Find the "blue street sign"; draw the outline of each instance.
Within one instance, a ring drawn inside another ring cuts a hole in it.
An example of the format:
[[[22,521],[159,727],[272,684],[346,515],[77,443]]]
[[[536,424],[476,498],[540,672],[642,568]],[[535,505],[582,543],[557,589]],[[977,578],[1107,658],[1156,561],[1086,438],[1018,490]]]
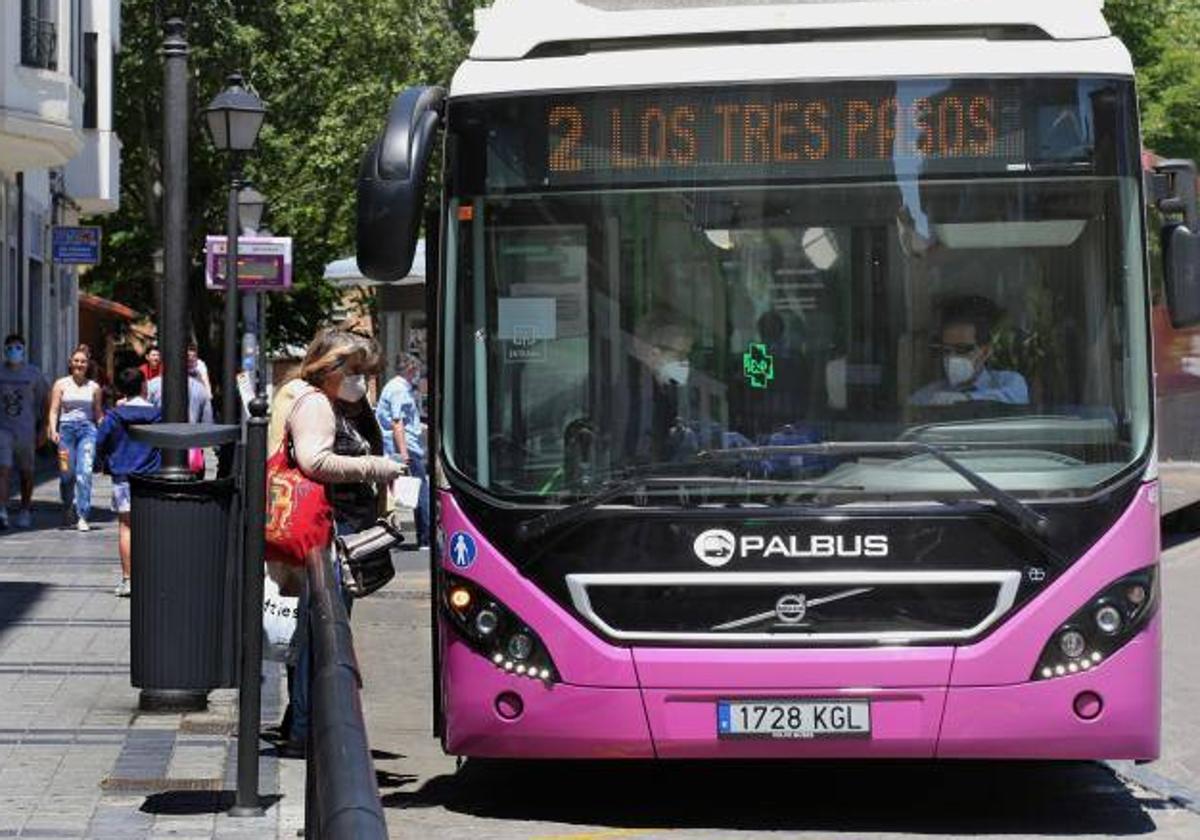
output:
[[[102,228],[95,226],[54,226],[52,233],[52,259],[56,264],[96,265],[100,263]]]

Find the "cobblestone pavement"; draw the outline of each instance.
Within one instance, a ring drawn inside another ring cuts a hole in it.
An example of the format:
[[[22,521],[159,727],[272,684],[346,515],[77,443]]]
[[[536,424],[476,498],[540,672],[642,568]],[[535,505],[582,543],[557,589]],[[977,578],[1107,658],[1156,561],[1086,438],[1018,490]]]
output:
[[[56,478],[38,484],[34,529],[0,532],[0,837],[189,838],[236,837],[245,838],[294,837],[303,820],[300,796],[280,794],[303,791],[303,768],[284,767],[282,786],[280,764],[267,744],[263,744],[260,788],[272,804],[263,818],[233,819],[223,813],[232,801],[236,768],[236,691],[213,691],[207,712],[181,715],[142,714],[137,711],[138,692],[129,679],[129,600],[113,596],[118,576],[115,517],[107,513],[110,487],[106,478],[96,477],[94,530],[84,534],[62,527]],[[264,721],[274,722],[279,716],[280,676],[271,665],[264,686]]]
[[[1163,758],[1150,765],[1075,763],[927,763],[913,762],[780,764],[714,763],[507,763],[468,761],[459,768],[430,735],[429,598],[424,553],[400,554],[404,568],[388,588],[356,605],[353,620],[357,653],[364,673],[364,708],[390,831],[396,838],[557,838],[562,839],[788,837],[886,840],[916,837],[1042,838],[1147,835],[1160,840],[1200,840],[1200,679],[1200,612],[1193,607],[1200,588],[1200,540],[1176,540],[1163,556],[1166,619]]]

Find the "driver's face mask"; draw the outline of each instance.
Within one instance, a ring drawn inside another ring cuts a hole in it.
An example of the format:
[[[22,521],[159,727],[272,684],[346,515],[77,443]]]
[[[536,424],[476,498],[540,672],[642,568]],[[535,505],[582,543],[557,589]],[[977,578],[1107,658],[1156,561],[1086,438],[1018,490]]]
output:
[[[976,367],[973,355],[946,354],[943,358],[943,367],[946,379],[951,386],[959,387],[970,382],[976,376]]]

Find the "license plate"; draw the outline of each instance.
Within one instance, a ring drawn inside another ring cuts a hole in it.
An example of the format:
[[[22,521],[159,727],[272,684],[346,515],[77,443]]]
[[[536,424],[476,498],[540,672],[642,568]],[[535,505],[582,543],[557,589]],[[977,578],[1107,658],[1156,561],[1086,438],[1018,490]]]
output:
[[[870,709],[868,700],[765,700],[720,700],[717,704],[717,728],[719,737],[751,737],[808,739],[822,737],[870,737]]]

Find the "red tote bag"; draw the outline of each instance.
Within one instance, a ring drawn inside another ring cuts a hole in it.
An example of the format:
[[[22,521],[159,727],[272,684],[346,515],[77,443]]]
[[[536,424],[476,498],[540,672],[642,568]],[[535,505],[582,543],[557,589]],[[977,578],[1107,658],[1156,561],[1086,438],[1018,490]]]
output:
[[[310,552],[331,546],[334,533],[333,511],[327,497],[324,485],[305,476],[296,463],[293,454],[291,432],[289,428],[279,449],[267,462],[266,515],[266,562],[281,562],[289,566],[303,567]]]

